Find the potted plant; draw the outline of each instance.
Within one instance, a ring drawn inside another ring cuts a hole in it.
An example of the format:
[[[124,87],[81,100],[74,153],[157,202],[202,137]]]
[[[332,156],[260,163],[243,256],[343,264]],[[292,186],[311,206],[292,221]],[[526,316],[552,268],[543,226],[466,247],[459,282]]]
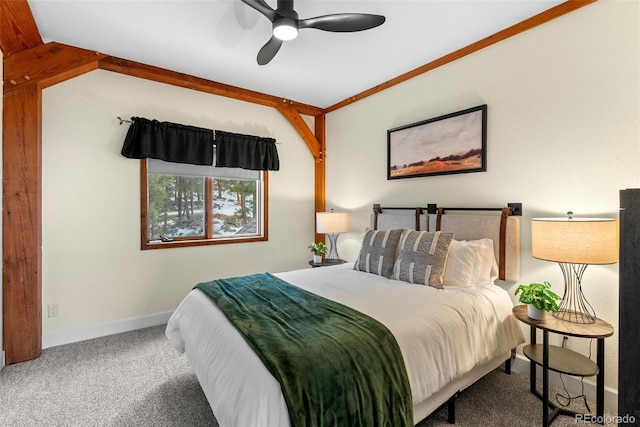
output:
[[[313,254],[313,260],[314,264],[321,264],[322,262],[322,255],[326,254],[328,251],[328,249],[324,242],[316,242],[318,243],[313,243],[308,247],[311,251]]]
[[[561,298],[551,290],[551,285],[546,281],[543,283],[532,283],[528,285],[520,285],[515,291],[514,295],[521,293],[519,300],[521,302],[528,305],[528,317],[529,317],[535,320],[544,320],[544,311],[557,312],[558,308],[557,301]]]

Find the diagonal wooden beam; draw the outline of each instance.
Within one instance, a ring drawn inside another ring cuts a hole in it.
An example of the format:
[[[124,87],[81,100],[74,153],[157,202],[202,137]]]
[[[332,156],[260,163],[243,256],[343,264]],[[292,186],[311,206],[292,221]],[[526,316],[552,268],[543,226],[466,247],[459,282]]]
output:
[[[321,145],[316,136],[311,130],[302,117],[299,111],[287,106],[278,106],[277,108],[281,113],[300,134],[310,151],[316,162],[321,161],[324,155]]]
[[[43,42],[40,35],[27,0],[0,0],[0,46],[5,56],[9,56],[15,53],[41,45]]]

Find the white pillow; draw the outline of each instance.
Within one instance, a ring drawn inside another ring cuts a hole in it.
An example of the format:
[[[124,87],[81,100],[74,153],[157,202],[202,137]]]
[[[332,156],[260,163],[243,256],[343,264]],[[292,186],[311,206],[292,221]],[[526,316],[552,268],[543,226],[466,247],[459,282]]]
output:
[[[477,249],[478,261],[474,269],[474,276],[472,280],[476,286],[482,286],[494,284],[495,280],[498,278],[499,272],[498,266],[495,255],[493,240],[488,238],[470,241],[467,243]]]
[[[452,240],[443,275],[443,286],[446,289],[457,288],[462,288],[487,285],[494,283],[498,276],[498,268],[491,239],[486,238],[472,241],[460,241]]]
[[[443,277],[443,286],[445,289],[450,288],[463,288],[472,286],[472,278],[477,256],[476,251],[465,241],[458,241],[454,239],[451,242],[448,256],[446,262]]]

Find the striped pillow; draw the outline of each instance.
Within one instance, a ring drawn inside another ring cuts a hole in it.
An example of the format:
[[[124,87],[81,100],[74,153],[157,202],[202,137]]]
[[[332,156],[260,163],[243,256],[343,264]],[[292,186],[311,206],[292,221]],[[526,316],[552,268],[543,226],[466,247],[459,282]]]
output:
[[[360,253],[354,265],[353,269],[390,278],[392,274],[397,250],[397,246],[403,231],[402,229],[384,230],[375,230],[367,229],[363,241]]]
[[[395,263],[392,278],[412,283],[428,285],[439,289],[443,289],[443,275],[450,244],[455,233],[433,232],[407,230],[402,235],[399,243],[400,253]]]

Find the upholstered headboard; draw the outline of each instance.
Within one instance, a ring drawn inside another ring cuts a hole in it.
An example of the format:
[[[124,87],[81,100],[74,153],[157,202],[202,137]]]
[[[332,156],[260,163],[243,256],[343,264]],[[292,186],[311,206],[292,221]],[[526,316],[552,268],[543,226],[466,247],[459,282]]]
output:
[[[518,281],[520,272],[520,224],[519,217],[522,211],[522,205],[518,203],[510,203],[508,207],[502,208],[438,208],[433,205],[423,208],[382,207],[376,204],[371,219],[371,228],[376,229],[411,229],[427,231],[438,231],[453,232],[455,240],[475,240],[485,238],[493,239],[496,259],[499,265],[499,280]]]

